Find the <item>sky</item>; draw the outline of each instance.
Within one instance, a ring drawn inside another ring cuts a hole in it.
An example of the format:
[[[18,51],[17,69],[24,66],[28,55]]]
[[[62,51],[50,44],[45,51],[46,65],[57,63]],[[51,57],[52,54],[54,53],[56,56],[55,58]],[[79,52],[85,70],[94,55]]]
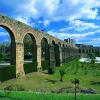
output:
[[[76,43],[92,45],[96,46],[100,46],[100,0],[0,0],[0,14],[8,16],[20,21],[33,27],[38,29],[43,30],[49,34],[50,34],[62,40],[63,40],[66,38],[76,39]],[[6,31],[1,28],[0,29],[0,42],[5,41],[9,41],[10,38]]]

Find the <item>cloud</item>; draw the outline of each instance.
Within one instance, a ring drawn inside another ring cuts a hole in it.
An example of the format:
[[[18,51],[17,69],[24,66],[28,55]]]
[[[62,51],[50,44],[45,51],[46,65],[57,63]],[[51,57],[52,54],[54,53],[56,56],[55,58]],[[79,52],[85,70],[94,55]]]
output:
[[[1,32],[0,30],[0,37],[3,36],[8,36],[10,35],[6,32]]]
[[[4,28],[0,27],[0,37],[1,41],[3,37],[11,38],[10,37],[9,31],[8,33]]]
[[[91,45],[91,44],[95,46],[100,46],[100,38],[93,38],[95,39],[91,39],[87,42],[83,42],[85,43]]]
[[[47,26],[51,23],[47,20],[46,20],[43,22],[44,26]]]
[[[96,33],[92,32],[88,32],[86,33],[80,34],[82,33],[79,34],[75,33],[77,34],[71,33],[59,33],[59,37],[64,39],[65,38],[78,38],[76,39],[80,38],[84,38],[88,36],[94,35]]]
[[[10,1],[6,0],[1,0],[0,3],[0,12],[7,15],[14,16],[22,16],[23,15],[24,17],[25,13],[25,8],[22,7],[25,5],[27,5],[28,1],[24,0],[8,0]]]
[[[66,20],[72,20],[80,18],[89,19],[95,19],[97,15],[98,10],[96,9],[92,9],[95,8],[99,6],[100,6],[100,2],[97,0],[62,0],[62,4],[61,4],[56,7],[58,9],[54,9],[56,10],[54,14],[55,15],[55,19],[58,20],[63,20],[61,19]]]
[[[62,3],[60,3],[60,0],[20,0],[22,1],[18,0],[10,0],[8,3],[7,0],[3,0],[1,1],[0,2],[0,12],[8,15],[11,14],[11,16],[31,17],[37,19],[40,17],[43,17],[45,21],[46,20],[50,20],[48,21],[57,20],[73,20],[79,18],[91,19],[95,19],[97,15],[98,9],[95,8],[99,6],[100,6],[100,4],[99,0],[62,0]],[[94,8],[96,9],[93,9]]]
[[[95,29],[100,28],[100,26],[98,26],[94,23],[83,22],[79,20],[75,20],[70,22],[70,26],[71,26],[78,31],[83,31],[90,28],[93,29]]]
[[[70,20],[69,27],[68,26],[65,28],[59,30],[62,31],[66,31],[72,29],[73,29],[80,32],[81,31],[83,31],[89,29],[96,29],[100,28],[100,26],[99,26],[94,23],[85,22],[78,20],[72,20],[71,22]]]
[[[95,38],[93,39],[92,40],[92,44],[94,41],[97,45],[98,44],[100,43],[100,38]]]
[[[52,31],[48,31],[48,33],[54,36],[63,40],[67,38],[70,38],[76,40],[76,43],[80,43],[83,44],[81,43],[85,44],[97,46],[100,46],[100,37],[94,38],[96,37],[93,38],[90,36],[97,35],[97,32],[99,35],[100,30],[95,30],[94,32],[90,32],[84,33],[80,34],[82,33],[79,34],[75,33],[68,33],[58,32],[60,33]],[[59,35],[58,36],[58,34],[59,34]]]
[[[11,16],[22,22],[23,22],[26,24],[33,26],[38,25],[36,26],[43,25],[46,27],[49,26],[50,22],[60,21],[64,21],[69,22],[69,26],[64,28],[62,29],[60,29],[60,33],[57,29],[56,32],[52,31],[47,32],[61,39],[68,38],[68,37],[78,39],[79,41],[83,38],[84,39],[90,36],[95,34],[97,32],[90,32],[92,31],[88,29],[93,29],[99,32],[100,32],[99,30],[100,26],[96,25],[94,21],[94,23],[84,22],[86,21],[82,21],[79,19],[86,19],[84,20],[90,19],[94,19],[92,20],[99,19],[98,15],[98,7],[100,7],[100,0],[8,0],[1,0],[0,3],[0,12],[5,15]],[[67,31],[71,29],[77,31],[77,33],[68,33]],[[89,31],[85,33],[84,32],[80,33],[78,32],[84,31],[87,30]],[[44,19],[41,21],[37,20],[42,17]],[[35,21],[35,22],[31,20],[34,19]],[[4,34],[2,33],[0,33],[0,34]]]
[[[10,32],[7,32],[4,28],[0,27],[0,43],[9,42],[10,43],[11,41],[11,37],[9,33]]]
[[[31,20],[32,18],[37,20],[38,19],[41,17],[43,17],[43,18],[42,22],[44,26],[48,26],[52,21],[58,21],[60,20],[69,21],[72,26],[70,28],[74,27],[79,31],[89,28],[87,27],[89,26],[93,28],[93,25],[95,28],[95,25],[91,23],[92,24],[86,23],[81,22],[83,21],[75,20],[76,19],[82,18],[85,19],[96,19],[97,15],[98,15],[98,11],[97,7],[99,7],[100,5],[100,4],[99,0],[61,0],[28,0],[10,0],[9,2],[6,0],[1,0],[0,3],[0,12],[7,15],[12,16],[18,20],[26,24],[33,26],[36,24],[34,23],[32,23]]]
[[[26,17],[16,17],[16,20],[20,21],[28,25],[30,25],[30,19]]]
[[[58,38],[63,40],[67,38],[75,39],[77,43],[78,42],[81,42],[83,40],[87,40],[91,39],[90,36],[95,35],[97,31],[97,30],[93,32],[81,33],[66,33],[60,32],[48,31],[48,33]],[[100,31],[99,29],[98,32]],[[58,34],[59,34],[59,35],[58,36]]]

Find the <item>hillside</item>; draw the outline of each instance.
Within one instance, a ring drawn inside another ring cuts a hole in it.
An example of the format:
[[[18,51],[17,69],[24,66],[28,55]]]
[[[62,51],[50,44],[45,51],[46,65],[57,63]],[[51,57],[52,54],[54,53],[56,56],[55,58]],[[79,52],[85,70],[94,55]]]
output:
[[[2,83],[0,83],[0,89],[3,89],[9,87],[13,87],[10,89],[15,90],[24,90],[28,91],[43,92],[61,93],[70,93],[74,92],[74,88],[73,90],[74,84],[73,86],[72,80],[75,78],[79,79],[80,82],[79,87],[77,90],[77,92],[80,92],[82,90],[86,90],[84,91],[90,90],[90,92],[93,91],[98,94],[99,92],[100,94],[100,64],[93,64],[85,63],[81,63],[76,59],[77,60],[70,61],[70,62],[63,65],[63,67],[66,67],[67,72],[65,76],[64,77],[64,81],[62,82],[58,81],[60,80],[59,69],[61,67],[57,67],[56,70],[55,74],[51,75],[49,75],[45,72],[34,72],[26,75],[26,77],[19,79],[14,79],[6,81]]]

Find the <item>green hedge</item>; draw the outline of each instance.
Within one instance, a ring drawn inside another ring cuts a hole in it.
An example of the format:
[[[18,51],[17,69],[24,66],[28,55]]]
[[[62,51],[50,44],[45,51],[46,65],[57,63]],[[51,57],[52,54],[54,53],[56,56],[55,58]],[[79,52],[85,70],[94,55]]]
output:
[[[45,60],[47,61],[42,61],[42,69],[43,71],[46,70],[48,71],[48,74],[53,74],[55,71],[55,67],[51,66],[53,67],[50,67],[49,61]]]
[[[49,66],[49,61],[42,61],[42,70],[47,70]]]
[[[7,80],[12,79],[16,77],[16,66],[14,65],[11,65],[7,66],[0,68],[0,81],[2,82]],[[24,64],[24,66],[25,74],[33,72],[36,72],[37,70],[37,63],[26,63],[28,64]]]
[[[60,67],[60,59],[56,59],[56,67]]]
[[[26,63],[28,64],[24,64],[24,68],[25,74],[33,72],[36,72],[37,70],[37,63]]]
[[[0,68],[0,81],[5,81],[16,77],[16,69],[15,65],[8,65],[10,66]]]

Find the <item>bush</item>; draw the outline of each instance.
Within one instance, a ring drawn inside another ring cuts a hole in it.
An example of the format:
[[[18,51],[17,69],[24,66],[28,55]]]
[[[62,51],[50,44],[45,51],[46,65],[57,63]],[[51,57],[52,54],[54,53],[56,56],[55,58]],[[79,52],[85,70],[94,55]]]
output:
[[[37,62],[33,63],[30,63],[24,64],[24,68],[25,74],[33,72],[36,72],[37,70]]]
[[[88,56],[91,60],[91,63],[94,64],[95,63],[95,59],[96,59],[95,55],[92,53],[93,54],[88,54]]]
[[[59,67],[60,65],[60,59],[56,59],[56,66]]]
[[[5,81],[16,77],[16,69],[15,65],[11,65],[9,66],[0,68],[0,81]]]
[[[95,63],[95,59],[92,59],[91,62],[91,64],[94,64]]]
[[[0,54],[0,61],[2,61],[2,54]]]
[[[54,74],[55,71],[55,67],[50,67],[52,66],[48,67],[48,74]]]
[[[49,61],[42,61],[42,70],[47,70],[49,66]]]

